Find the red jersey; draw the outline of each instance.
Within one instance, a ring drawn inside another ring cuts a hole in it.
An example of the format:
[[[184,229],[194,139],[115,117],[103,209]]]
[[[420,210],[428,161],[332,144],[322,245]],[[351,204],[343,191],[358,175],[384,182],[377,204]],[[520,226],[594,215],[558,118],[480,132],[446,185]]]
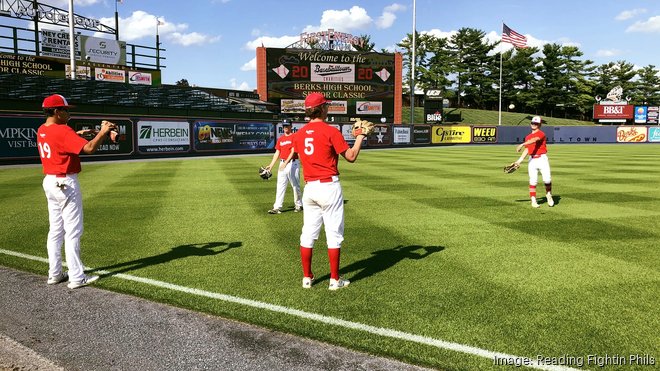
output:
[[[283,135],[278,138],[275,145],[275,149],[280,151],[280,159],[286,160],[290,153],[293,148],[293,134],[288,135]],[[293,155],[292,159],[297,159],[298,157],[297,153]]]
[[[60,175],[70,173],[79,173],[81,170],[81,165],[79,155],[83,147],[87,144],[87,140],[77,135],[73,129],[65,124],[53,124],[48,126],[44,125],[40,126],[37,133],[37,141],[39,153],[43,167],[44,174]]]
[[[350,148],[348,144],[339,130],[322,121],[316,121],[309,123],[297,131],[294,135],[294,148],[299,157],[302,164],[304,175],[305,182],[329,178],[339,174],[337,167],[339,154],[343,153]]]
[[[538,137],[540,140],[526,146],[528,153],[530,157],[537,157],[543,154],[547,154],[547,149],[546,144],[547,138],[543,131],[539,130],[536,132],[531,133],[525,137],[525,141]]]

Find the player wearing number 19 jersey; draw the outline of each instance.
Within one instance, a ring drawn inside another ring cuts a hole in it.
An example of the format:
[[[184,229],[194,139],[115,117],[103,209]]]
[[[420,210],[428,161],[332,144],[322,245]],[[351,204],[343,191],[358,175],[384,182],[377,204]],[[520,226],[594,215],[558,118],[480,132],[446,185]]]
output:
[[[344,226],[344,206],[342,189],[339,181],[338,158],[340,154],[349,162],[354,162],[358,157],[364,137],[358,136],[353,147],[349,146],[339,131],[325,122],[328,112],[327,99],[320,93],[310,93],[305,100],[306,116],[312,119],[294,135],[294,147],[299,156],[303,169],[305,184],[303,195],[304,224],[300,238],[300,251],[303,270],[302,288],[310,288],[314,279],[311,267],[313,245],[319,236],[322,224],[324,224],[330,265],[330,290],[336,290],[347,286],[350,282],[339,276],[340,249],[343,240]]]
[[[80,153],[94,154],[111,129],[117,128],[114,123],[104,122],[96,136],[89,142],[81,137],[67,124],[70,118],[69,109],[71,107],[63,96],[56,94],[45,98],[42,105],[47,121],[37,130],[37,144],[45,176],[42,185],[47,198],[49,215],[49,231],[47,241],[47,248],[49,263],[49,273],[48,284],[55,284],[69,280],[68,287],[73,289],[85,286],[97,280],[99,276],[86,276],[80,256],[80,239],[83,232],[83,220],[82,197],[77,175],[81,170]],[[62,270],[61,246],[63,242],[68,269],[68,274]]]

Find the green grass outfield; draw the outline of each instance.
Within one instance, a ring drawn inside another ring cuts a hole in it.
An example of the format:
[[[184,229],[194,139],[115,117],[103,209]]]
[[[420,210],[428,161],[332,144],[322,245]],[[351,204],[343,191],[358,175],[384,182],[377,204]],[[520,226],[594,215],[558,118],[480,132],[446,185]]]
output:
[[[274,201],[276,182],[260,180],[256,169],[270,160],[270,155],[110,163],[85,163],[80,178],[84,194],[85,228],[82,245],[84,264],[105,274],[96,286],[199,311],[243,321],[421,365],[450,370],[502,369],[493,365],[493,352],[530,357],[572,357],[584,360],[583,368],[600,369],[597,363],[587,364],[590,356],[625,357],[626,369],[647,370],[648,366],[630,365],[629,355],[652,356],[656,365],[660,362],[660,192],[660,145],[549,145],[556,206],[532,209],[528,200],[526,165],[514,174],[504,175],[501,168],[518,157],[514,146],[455,146],[363,151],[355,164],[339,161],[346,206],[346,227],[341,266],[342,274],[353,282],[348,288],[334,292],[327,290],[329,271],[323,233],[313,260],[318,282],[309,290],[302,289],[298,245],[303,214],[293,212],[292,192],[288,188],[284,214],[267,215]],[[39,167],[6,167],[1,169],[0,264],[40,274],[46,279],[47,211]],[[617,364],[604,369],[621,369]]]

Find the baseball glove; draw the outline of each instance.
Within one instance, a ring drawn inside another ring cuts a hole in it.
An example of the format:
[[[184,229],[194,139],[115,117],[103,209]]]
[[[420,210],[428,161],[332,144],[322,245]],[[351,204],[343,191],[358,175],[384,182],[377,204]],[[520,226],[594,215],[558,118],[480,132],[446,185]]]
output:
[[[503,168],[504,172],[505,173],[509,174],[515,172],[520,166],[521,165],[516,162],[510,163],[512,164],[507,165]]]
[[[262,179],[267,180],[272,176],[272,172],[264,167],[263,166],[259,168],[259,175]]]
[[[359,135],[363,135],[367,136],[371,135],[374,131],[375,127],[373,123],[365,120],[357,120],[353,125],[352,130],[352,134],[355,138]]]

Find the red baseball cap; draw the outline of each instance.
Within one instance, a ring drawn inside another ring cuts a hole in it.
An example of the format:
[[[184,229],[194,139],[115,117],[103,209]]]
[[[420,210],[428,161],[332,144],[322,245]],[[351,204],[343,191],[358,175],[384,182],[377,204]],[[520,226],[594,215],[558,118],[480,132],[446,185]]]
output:
[[[61,95],[57,94],[52,95],[45,98],[42,104],[42,108],[65,108],[74,107],[70,105],[69,105],[66,99],[66,98]]]
[[[323,104],[329,103],[329,101],[325,98],[323,94],[319,92],[313,92],[306,96],[304,104],[305,104],[305,109],[312,108],[316,107]]]

